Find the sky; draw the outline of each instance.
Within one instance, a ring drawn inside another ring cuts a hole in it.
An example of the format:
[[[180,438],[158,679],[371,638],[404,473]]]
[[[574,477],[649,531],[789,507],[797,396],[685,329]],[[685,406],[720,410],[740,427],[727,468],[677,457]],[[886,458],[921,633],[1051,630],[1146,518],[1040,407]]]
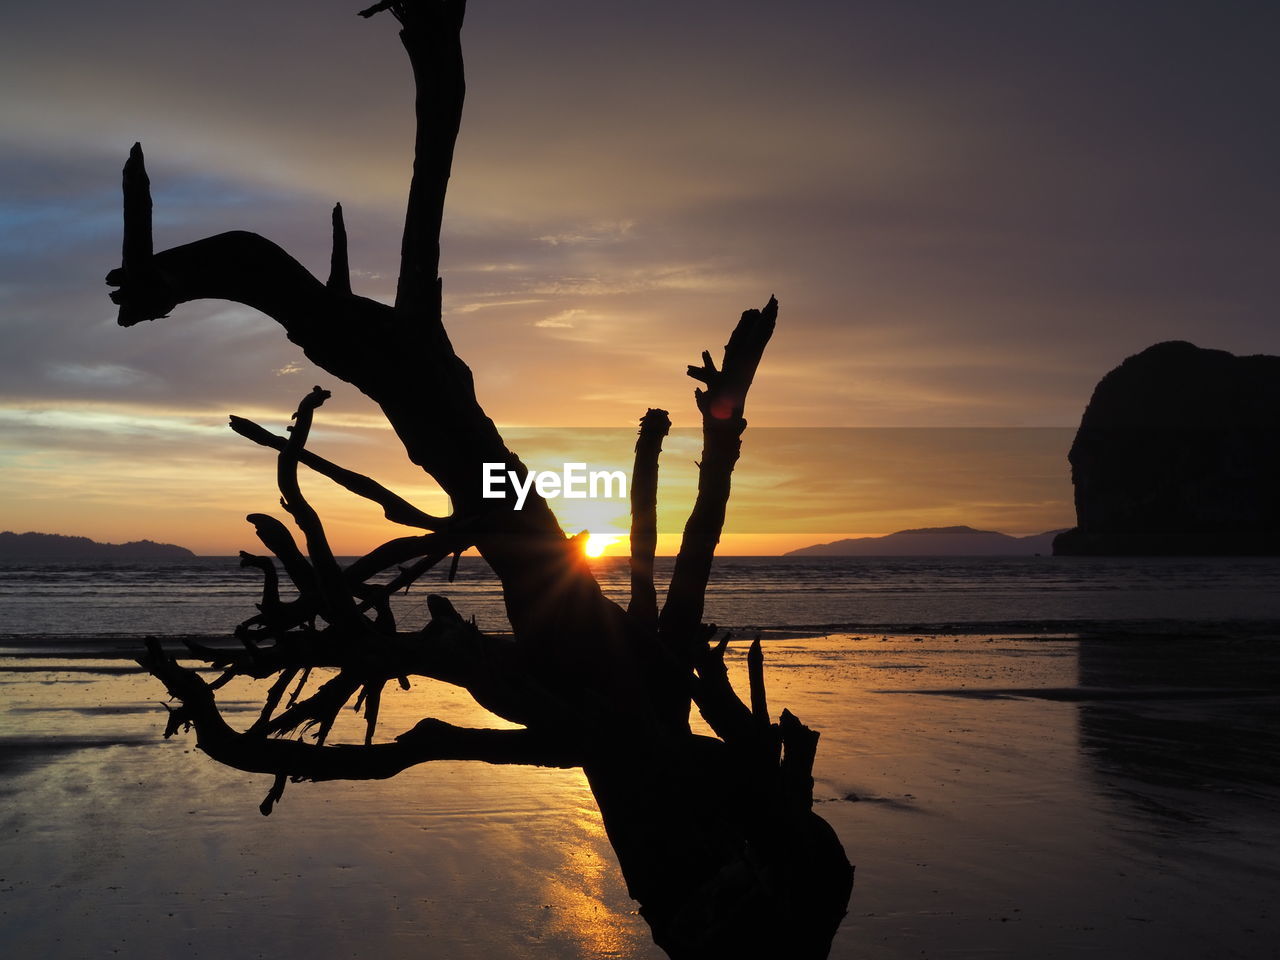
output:
[[[677,428],[697,426],[685,365],[723,344],[740,311],[778,295],[781,319],[748,403],[749,428],[725,550],[749,554],[921,525],[967,523],[1026,535],[1073,522],[1066,447],[1096,381],[1126,357],[1159,340],[1181,339],[1238,353],[1280,353],[1275,311],[1280,243],[1280,79],[1273,62],[1280,10],[1274,2],[1019,2],[932,0],[650,3],[472,0],[464,33],[469,90],[442,239],[446,325],[488,411],[530,461],[561,448],[565,428],[610,428],[625,437],[648,406],[670,409]],[[233,303],[185,304],[168,320],[120,330],[101,278],[119,262],[119,169],[131,143],[143,141],[153,185],[158,248],[237,228],[266,234],[322,276],[327,272],[330,206],[344,203],[356,292],[392,297],[412,135],[412,85],[391,18],[357,19],[359,3],[319,0],[69,3],[7,7],[0,44],[0,528],[177,542],[203,553],[231,553],[252,543],[243,514],[274,507],[273,458],[225,429],[228,412],[280,429],[313,382],[336,392],[319,416],[312,447],[439,509],[439,492],[407,463],[372,404],[305,361],[271,321]],[[365,550],[386,534],[375,509],[310,483],[340,553]],[[689,456],[677,445],[668,481],[679,508]],[[762,427],[815,446],[805,454],[753,436]]]

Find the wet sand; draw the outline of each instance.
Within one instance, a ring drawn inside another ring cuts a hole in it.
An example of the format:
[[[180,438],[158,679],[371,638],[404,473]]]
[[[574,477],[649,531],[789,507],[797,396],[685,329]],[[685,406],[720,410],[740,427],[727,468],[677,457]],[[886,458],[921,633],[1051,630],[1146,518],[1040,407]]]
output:
[[[823,733],[816,773],[818,809],[836,827],[857,870],[854,899],[831,956],[883,960],[927,957],[1261,958],[1279,956],[1280,922],[1272,903],[1280,871],[1280,642],[1269,636],[1092,638],[864,635],[768,639],[766,650],[772,710],[786,706]],[[163,742],[159,685],[128,668],[129,640],[44,647],[30,642],[0,648],[0,944],[14,957],[226,957],[660,958],[624,887],[581,773],[446,763],[424,765],[384,783],[291,785],[270,819],[257,813],[268,779],[222,768],[195,750],[189,734]],[[464,695],[436,683],[418,683],[410,693],[388,692],[381,729],[388,737],[428,714],[463,723],[485,722]],[[220,700],[248,716],[258,692],[232,683]],[[735,643],[732,666],[741,682],[743,644]]]

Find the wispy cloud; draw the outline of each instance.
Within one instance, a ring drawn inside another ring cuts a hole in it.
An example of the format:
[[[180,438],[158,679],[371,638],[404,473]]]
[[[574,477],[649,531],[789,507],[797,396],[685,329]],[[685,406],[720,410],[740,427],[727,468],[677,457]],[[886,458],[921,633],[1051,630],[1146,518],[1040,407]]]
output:
[[[157,378],[150,374],[121,364],[107,363],[88,364],[68,363],[50,363],[47,368],[47,373],[50,379],[76,385],[109,389],[144,384],[155,384],[159,382]]]
[[[573,309],[565,310],[551,316],[535,321],[534,325],[539,328],[562,329],[570,329],[576,326],[576,322],[584,318],[588,312],[584,310],[575,308]]]
[[[624,242],[632,235],[635,227],[635,220],[624,220],[613,222],[602,222],[584,225],[581,229],[548,234],[537,237],[538,242],[552,247],[571,246],[594,246]]]

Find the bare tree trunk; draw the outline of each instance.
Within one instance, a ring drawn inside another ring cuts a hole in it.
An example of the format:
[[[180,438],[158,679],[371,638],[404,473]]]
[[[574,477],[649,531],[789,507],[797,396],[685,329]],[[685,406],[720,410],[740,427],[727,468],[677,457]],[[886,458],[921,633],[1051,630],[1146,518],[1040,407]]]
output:
[[[812,812],[812,766],[818,737],[785,710],[776,724],[768,718],[760,643],[752,648],[749,708],[728,683],[716,627],[702,623],[705,592],[743,434],[745,399],[776,320],[777,302],[742,314],[718,370],[708,352],[690,374],[705,385],[695,393],[705,436],[698,492],[661,611],[653,579],[658,455],[669,421],[664,411],[650,411],[642,422],[633,480],[632,599],[627,611],[603,597],[577,541],[566,538],[545,501],[532,492],[524,505],[481,498],[482,463],[502,462],[523,476],[527,473],[476,400],[470,370],[454,352],[442,323],[438,272],[440,224],[465,89],[461,50],[462,0],[385,0],[361,15],[388,10],[400,21],[416,84],[417,137],[395,305],[391,307],[351,293],[342,210],[335,207],[332,273],[323,285],[276,245],[254,234],[233,232],[153,253],[149,183],[137,144],[125,166],[123,264],[107,276],[123,327],[165,316],[181,303],[208,297],[245,303],[275,319],[313,362],[377,401],[411,458],[449,494],[455,511],[446,518],[430,516],[379,484],[305,449],[312,418],[329,394],[317,388],[302,401],[287,439],[233,417],[236,432],[277,452],[281,502],[304,538],[301,548],[284,524],[261,514],[249,519],[299,593],[294,601],[280,600],[275,561],[242,553],[242,564],[264,570],[261,611],[237,627],[244,652],[192,649],[225,672],[211,685],[152,646],[142,661],[179,701],[165,734],[194,725],[200,747],[222,763],[275,776],[263,813],[282,797],[286,781],[385,777],[434,758],[583,767],[631,891],[659,944],[673,957],[825,957],[852,890],[852,870],[832,829]],[[387,599],[440,561],[475,545],[502,583],[511,637],[484,637],[442,597],[430,597],[428,624],[399,630]],[[381,505],[388,518],[420,531],[391,541],[344,568],[333,557],[321,523],[296,484],[300,464]],[[522,730],[469,730],[427,718],[389,743],[373,743],[382,688],[417,675],[464,686],[487,710],[525,726]],[[217,708],[215,690],[239,675],[276,678],[257,721],[243,732],[228,726]],[[325,745],[336,714],[354,695],[368,718],[365,745]],[[694,736],[687,720],[695,704],[717,737]],[[407,563],[389,586],[370,584],[373,575]],[[317,667],[329,678],[303,697]]]

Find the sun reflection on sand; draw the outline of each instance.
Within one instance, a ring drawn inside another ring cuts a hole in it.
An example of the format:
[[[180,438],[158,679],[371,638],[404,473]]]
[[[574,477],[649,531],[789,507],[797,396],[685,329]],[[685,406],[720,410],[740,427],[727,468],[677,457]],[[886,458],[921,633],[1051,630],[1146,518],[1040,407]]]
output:
[[[583,771],[443,763],[424,765],[379,786],[378,808],[404,812],[382,820],[387,844],[403,844],[406,828],[416,827],[422,846],[413,859],[435,865],[435,869],[421,869],[420,889],[437,891],[429,900],[420,900],[409,920],[429,929],[449,916],[450,922],[472,927],[475,948],[503,937],[526,941],[504,947],[499,956],[539,955],[637,960],[661,957],[624,889],[621,874]],[[379,739],[408,728],[425,714],[468,726],[513,726],[485,712],[463,691],[443,683],[415,678],[411,692],[387,691]],[[357,738],[363,723],[347,709],[334,733]],[[492,911],[500,906],[507,922],[495,925]],[[363,794],[352,793],[343,803],[365,803]],[[468,903],[467,889],[481,895]],[[324,785],[290,787],[299,791]]]
[[[604,958],[634,956],[636,944],[636,921],[634,912],[624,914],[611,907],[608,902],[609,890],[617,884],[617,870],[598,811],[593,806],[581,805],[573,811],[572,831],[579,836],[564,839],[561,844],[562,864],[546,877],[543,889],[547,917],[544,929],[547,938],[570,940],[579,946],[587,956]]]

